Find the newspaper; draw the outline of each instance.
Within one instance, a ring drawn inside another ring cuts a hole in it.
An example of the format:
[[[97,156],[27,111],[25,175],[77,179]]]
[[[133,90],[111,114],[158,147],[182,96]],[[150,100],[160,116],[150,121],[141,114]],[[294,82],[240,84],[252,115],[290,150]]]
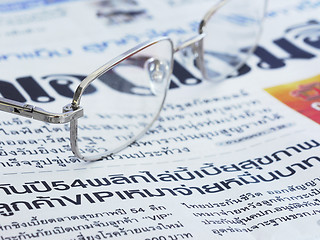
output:
[[[146,240],[185,239],[309,239],[320,239],[320,226],[319,125],[320,121],[319,20],[320,2],[315,0],[270,1],[263,34],[257,50],[239,74],[221,82],[209,82],[202,79],[177,56],[170,90],[160,117],[143,137],[124,150],[101,161],[86,162],[74,157],[70,149],[68,125],[53,125],[1,112],[0,130],[0,239],[142,239]],[[0,95],[57,112],[72,100],[72,93],[84,77],[120,53],[147,39],[167,35],[177,43],[196,34],[196,27],[204,13],[212,5],[212,1],[171,0],[153,1],[131,0],[111,1],[56,1],[32,0],[26,1],[0,1]],[[89,135],[87,141],[94,142],[101,141],[94,135]],[[96,94],[107,94],[101,91],[97,88]],[[122,128],[114,122],[111,127]]]

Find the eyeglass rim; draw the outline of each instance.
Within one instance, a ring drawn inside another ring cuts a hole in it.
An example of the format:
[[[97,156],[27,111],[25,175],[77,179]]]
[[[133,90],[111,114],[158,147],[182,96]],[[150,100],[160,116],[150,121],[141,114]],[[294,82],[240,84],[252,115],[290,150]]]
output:
[[[167,87],[162,101],[157,113],[153,119],[140,133],[120,146],[103,154],[91,156],[84,156],[80,153],[77,140],[78,134],[78,119],[72,119],[70,122],[70,136],[71,148],[75,156],[86,161],[95,161],[106,157],[123,149],[144,135],[149,128],[151,127],[158,117],[164,104],[170,82],[170,77],[172,73],[174,60],[174,53],[176,52],[172,41],[169,37],[161,37],[144,42],[114,58],[87,76],[78,86],[74,94],[71,105],[74,110],[78,109],[80,106],[80,100],[86,88],[96,79],[126,59],[148,47],[162,41],[169,41],[171,45],[171,59],[170,70],[167,81]],[[197,37],[205,34],[205,26],[214,14],[218,10],[231,0],[219,0],[221,1],[208,10],[202,19],[199,25]],[[203,37],[198,40],[198,50],[197,48],[198,55],[196,59],[197,64],[204,79],[209,80],[205,67],[204,62]],[[264,18],[263,15],[261,22],[258,35],[252,48],[248,53],[246,58],[239,64],[234,69],[230,74],[242,67],[244,64],[252,54],[256,48],[262,32],[262,22]],[[264,16],[266,12],[268,0],[262,0],[264,3]],[[227,73],[224,78],[228,75]]]
[[[79,107],[81,97],[86,88],[90,85],[90,83],[123,61],[133,55],[143,50],[144,49],[149,47],[162,41],[169,41],[171,45],[172,49],[174,49],[172,40],[168,37],[160,37],[155,39],[146,41],[139,44],[116,57],[111,60],[97,69],[80,82],[74,94],[73,99],[71,104],[73,108],[75,108]],[[172,54],[172,61],[173,59],[173,52]]]
[[[172,40],[168,37],[160,37],[153,40],[146,41],[127,51],[115,58],[111,60],[87,76],[78,86],[74,94],[73,100],[71,106],[75,109],[80,108],[80,101],[83,94],[86,88],[95,80],[128,58],[149,47],[158,43],[165,41],[169,42],[171,48],[169,73],[166,80],[167,81],[163,99],[162,100],[160,105],[159,103],[158,109],[152,120],[148,124],[141,132],[134,137],[125,142],[118,147],[109,151],[105,152],[101,154],[90,156],[85,156],[80,152],[77,139],[78,139],[78,119],[72,119],[70,122],[70,137],[71,149],[75,156],[83,160],[88,161],[96,161],[120,151],[144,135],[146,132],[157,119],[158,118],[165,101],[168,90],[173,69],[174,57],[173,59],[174,52],[174,48]]]

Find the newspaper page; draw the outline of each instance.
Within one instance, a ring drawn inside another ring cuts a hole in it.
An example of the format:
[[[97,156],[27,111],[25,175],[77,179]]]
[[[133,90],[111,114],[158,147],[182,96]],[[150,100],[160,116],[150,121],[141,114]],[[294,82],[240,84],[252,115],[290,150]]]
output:
[[[182,58],[181,54],[176,56],[169,92],[163,109],[158,119],[144,136],[122,151],[100,161],[88,162],[76,158],[70,150],[69,125],[50,124],[1,112],[0,127],[0,240],[27,239],[133,239],[156,240],[205,239],[270,239],[313,240],[320,239],[320,155],[320,75],[319,0],[270,1],[261,40],[253,55],[237,75],[220,82],[205,81]],[[212,5],[212,1],[172,0],[150,1],[127,0],[85,1],[6,0],[0,2],[0,93],[2,97],[34,105],[55,112],[61,112],[61,107],[71,102],[74,90],[84,77],[119,54],[145,40],[161,36],[169,36],[176,44],[196,34],[200,19]],[[89,123],[84,139],[91,148],[83,151],[95,151],[95,146],[103,143],[104,139],[90,130],[103,126],[119,131],[119,139],[126,139],[125,130],[136,117],[122,113],[113,117],[101,115],[101,122]],[[92,85],[92,96],[111,95],[120,89],[97,82]]]

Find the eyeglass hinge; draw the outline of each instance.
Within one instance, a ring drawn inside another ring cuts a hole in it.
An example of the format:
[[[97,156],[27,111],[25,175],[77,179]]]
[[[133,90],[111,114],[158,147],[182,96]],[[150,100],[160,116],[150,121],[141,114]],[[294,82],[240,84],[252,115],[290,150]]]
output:
[[[64,106],[63,109],[63,113],[70,112],[70,111],[74,111],[75,110],[72,105],[73,104],[68,104]]]
[[[54,113],[48,112],[42,109],[29,104],[24,104],[13,100],[2,98],[0,96],[0,111],[3,111],[16,114],[20,116],[27,117],[46,122],[53,123],[66,123],[71,121],[71,120],[79,118],[83,116],[83,110],[80,106],[76,109],[70,104],[66,105],[63,109],[63,113]]]
[[[11,112],[15,113],[20,115],[29,117],[30,115],[34,110],[34,106],[27,104],[20,106],[15,106],[11,108]]]
[[[27,112],[33,112],[34,108],[34,106],[32,105],[26,104],[23,106],[23,110]]]

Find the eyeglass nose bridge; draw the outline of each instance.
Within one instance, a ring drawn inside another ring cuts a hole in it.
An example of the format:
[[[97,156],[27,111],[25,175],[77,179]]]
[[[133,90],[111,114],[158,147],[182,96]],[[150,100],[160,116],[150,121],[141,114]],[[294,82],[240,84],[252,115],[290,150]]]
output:
[[[181,43],[174,49],[174,53],[181,52],[182,52],[183,60],[184,64],[191,66],[195,66],[204,76],[204,71],[203,62],[204,64],[203,55],[203,40],[206,34],[202,33],[193,37]]]
[[[196,49],[202,41],[205,36],[205,33],[201,33],[201,34],[194,36],[176,46],[174,50],[174,53],[178,52],[188,47],[192,47],[192,49]]]

